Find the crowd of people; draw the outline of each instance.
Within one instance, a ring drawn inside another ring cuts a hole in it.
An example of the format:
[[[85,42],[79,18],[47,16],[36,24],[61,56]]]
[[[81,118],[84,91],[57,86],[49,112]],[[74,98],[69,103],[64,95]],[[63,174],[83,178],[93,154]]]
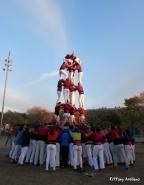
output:
[[[101,129],[92,127],[88,125],[82,124],[75,126],[71,125],[67,122],[64,126],[60,127],[55,124],[45,125],[41,125],[34,128],[29,128],[26,126],[20,127],[20,128],[12,144],[11,149],[9,153],[9,157],[12,163],[16,163],[19,165],[30,164],[36,166],[41,165],[45,165],[45,170],[49,171],[50,169],[54,171],[58,168],[65,168],[70,167],[74,170],[84,170],[85,166],[89,166],[93,170],[97,171],[102,170],[108,165],[112,165],[112,167],[117,167],[119,163],[123,163],[126,169],[128,169],[130,165],[133,165],[135,160],[135,148],[133,135],[129,130],[123,131],[116,126],[109,128]]]

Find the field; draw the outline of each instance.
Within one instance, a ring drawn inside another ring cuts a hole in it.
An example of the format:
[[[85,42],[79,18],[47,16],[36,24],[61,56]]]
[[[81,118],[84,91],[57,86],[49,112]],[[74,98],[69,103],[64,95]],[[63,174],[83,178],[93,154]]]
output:
[[[136,161],[135,165],[128,170],[125,170],[123,166],[118,166],[115,170],[111,167],[107,167],[104,171],[98,172],[92,177],[88,176],[85,175],[85,173],[75,172],[71,170],[73,169],[62,169],[58,170],[55,172],[45,172],[44,170],[44,166],[39,167],[35,167],[27,165],[23,166],[19,166],[15,164],[10,163],[10,162],[7,156],[9,150],[9,146],[5,146],[4,144],[5,138],[0,137],[0,185],[98,185],[115,184],[119,184],[119,182],[115,181],[110,181],[110,177],[117,177],[125,180],[123,182],[124,185],[131,184],[142,184],[144,185],[144,144],[136,144]],[[131,181],[128,181],[124,178],[128,178],[132,177],[136,179],[136,178],[140,178],[138,182]]]

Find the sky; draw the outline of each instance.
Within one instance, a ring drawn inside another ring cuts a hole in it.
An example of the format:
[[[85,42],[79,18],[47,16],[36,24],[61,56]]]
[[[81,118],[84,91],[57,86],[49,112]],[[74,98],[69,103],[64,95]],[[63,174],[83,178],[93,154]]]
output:
[[[9,50],[11,51],[12,67],[12,72],[9,72],[5,105],[5,111],[9,110],[23,112],[32,107],[37,106],[41,106],[53,112],[57,97],[57,92],[58,70],[63,61],[64,56],[68,53],[75,52],[82,62],[83,73],[83,84],[85,92],[85,109],[106,107],[111,108],[117,106],[124,106],[124,98],[129,98],[137,95],[144,90],[144,12],[144,0],[90,0],[25,0],[0,0],[0,102],[2,102],[5,74],[3,70],[5,59],[8,55]],[[76,95],[78,101],[78,93]]]

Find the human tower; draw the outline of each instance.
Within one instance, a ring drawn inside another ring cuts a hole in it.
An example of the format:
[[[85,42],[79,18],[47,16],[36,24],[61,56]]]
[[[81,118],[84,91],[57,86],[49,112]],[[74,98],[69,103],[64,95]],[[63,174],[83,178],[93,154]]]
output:
[[[54,117],[57,125],[63,125],[67,122],[71,123],[69,124],[75,125],[79,123],[84,123],[85,121],[84,99],[84,91],[82,81],[83,73],[80,59],[73,53],[72,54],[68,54],[64,57],[62,65],[60,66],[59,73],[59,79],[57,85],[57,99],[55,108],[55,112]],[[77,94],[79,104],[77,108],[76,104],[76,96]],[[63,96],[63,103],[62,100],[62,94]]]

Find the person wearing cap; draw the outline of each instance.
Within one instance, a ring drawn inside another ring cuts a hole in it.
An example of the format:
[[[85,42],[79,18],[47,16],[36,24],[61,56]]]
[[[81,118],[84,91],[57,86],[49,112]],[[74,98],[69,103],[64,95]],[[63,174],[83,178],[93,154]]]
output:
[[[83,87],[81,83],[77,83],[79,84],[76,86],[77,91],[78,89],[79,97],[79,107],[84,108],[84,92]]]

